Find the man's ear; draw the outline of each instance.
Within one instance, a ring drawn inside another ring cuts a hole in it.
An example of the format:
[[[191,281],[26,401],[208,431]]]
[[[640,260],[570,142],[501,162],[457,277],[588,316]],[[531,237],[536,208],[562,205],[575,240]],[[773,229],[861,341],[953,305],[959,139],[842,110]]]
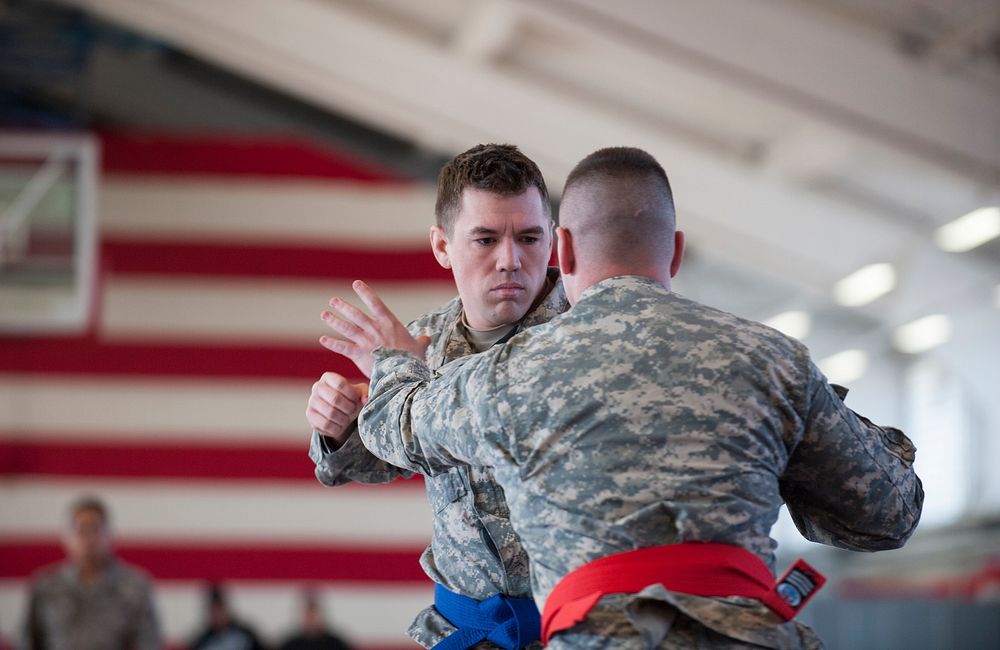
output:
[[[575,252],[573,248],[573,244],[571,232],[563,227],[556,227],[557,245],[557,251],[560,273],[563,275],[571,275],[575,269]]]
[[[439,265],[446,269],[451,269],[451,264],[447,248],[448,244],[447,236],[445,232],[441,227],[435,225],[431,227],[429,235],[432,251]]]
[[[670,265],[670,278],[674,277],[677,273],[682,263],[685,250],[685,237],[683,231],[675,231],[674,252]]]

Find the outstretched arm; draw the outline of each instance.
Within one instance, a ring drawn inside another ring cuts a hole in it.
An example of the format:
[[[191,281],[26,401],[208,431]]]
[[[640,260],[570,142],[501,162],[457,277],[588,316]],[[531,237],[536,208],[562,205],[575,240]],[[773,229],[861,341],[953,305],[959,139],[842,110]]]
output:
[[[441,375],[435,378],[422,360],[400,351],[381,348],[374,353],[376,359],[369,398],[361,412],[359,430],[363,442],[375,455],[394,465],[427,474],[433,474],[461,464],[495,466],[499,459],[510,456],[505,450],[508,443],[497,407],[503,387],[496,360],[500,349],[461,359],[442,368]]]

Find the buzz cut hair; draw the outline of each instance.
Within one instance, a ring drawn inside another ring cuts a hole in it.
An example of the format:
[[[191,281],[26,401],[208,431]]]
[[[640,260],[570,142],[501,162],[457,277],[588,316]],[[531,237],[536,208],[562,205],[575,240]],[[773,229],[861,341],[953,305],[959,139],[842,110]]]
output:
[[[508,144],[480,144],[454,157],[443,166],[439,174],[435,208],[436,224],[450,237],[453,233],[454,225],[461,207],[463,191],[467,188],[481,189],[501,196],[517,196],[534,187],[538,190],[546,216],[551,220],[552,212],[546,185],[538,166],[515,146]]]
[[[564,195],[574,186],[596,180],[655,179],[663,192],[660,199],[665,200],[671,219],[675,219],[675,213],[672,189],[666,172],[657,160],[644,150],[633,147],[609,147],[595,151],[580,161],[568,175],[564,188]]]

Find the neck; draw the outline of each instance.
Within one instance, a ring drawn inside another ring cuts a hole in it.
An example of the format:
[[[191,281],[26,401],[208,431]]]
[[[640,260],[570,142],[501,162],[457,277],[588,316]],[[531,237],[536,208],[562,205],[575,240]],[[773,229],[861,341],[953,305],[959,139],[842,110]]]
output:
[[[96,559],[83,562],[80,564],[78,569],[81,582],[86,583],[92,583],[98,580],[103,573],[107,565],[107,561],[103,559]]]
[[[479,329],[471,327],[468,323],[463,312],[462,321],[462,326],[465,328],[466,338],[468,342],[476,352],[481,352],[491,347],[508,334],[517,324],[515,323],[502,325],[497,327],[486,329]]]
[[[631,265],[607,265],[590,273],[579,272],[573,274],[574,281],[573,285],[575,289],[572,302],[576,302],[581,294],[591,287],[610,278],[622,276],[637,276],[649,278],[664,285],[667,290],[671,290],[671,277],[668,269],[663,269],[656,267],[643,267]]]

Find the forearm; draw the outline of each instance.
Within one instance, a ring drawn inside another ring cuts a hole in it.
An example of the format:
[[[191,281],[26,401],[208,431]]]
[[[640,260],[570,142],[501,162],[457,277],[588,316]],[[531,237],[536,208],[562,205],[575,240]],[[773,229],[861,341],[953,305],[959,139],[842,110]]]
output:
[[[389,463],[421,473],[431,473],[430,465],[417,453],[411,425],[411,414],[414,394],[427,384],[431,377],[431,370],[421,361],[408,355],[389,356],[389,351],[378,350],[372,376],[369,398],[359,417],[361,440],[371,453]]]
[[[898,548],[911,536],[919,520],[923,501],[922,486],[913,469],[915,449],[911,441],[898,429],[879,426],[850,410],[832,393],[819,395],[814,416],[804,438],[792,456],[783,484],[783,492],[793,519],[805,537],[811,540],[853,550],[880,550]]]
[[[353,482],[372,484],[388,483],[400,477],[410,477],[412,473],[388,463],[372,454],[362,443],[358,435],[356,421],[349,431],[349,437],[339,448],[333,449],[324,436],[315,431],[312,434],[309,452],[310,459],[315,463],[315,475],[318,481],[325,485],[333,487]]]
[[[476,390],[479,383],[476,375],[461,371],[473,366],[471,356],[449,365],[449,372],[431,382],[432,373],[422,360],[394,351],[376,351],[376,360],[369,399],[359,418],[362,442],[376,455],[393,464],[426,474],[434,474],[462,464],[488,464],[482,462],[485,433],[472,414],[481,412],[479,402],[485,391]]]

